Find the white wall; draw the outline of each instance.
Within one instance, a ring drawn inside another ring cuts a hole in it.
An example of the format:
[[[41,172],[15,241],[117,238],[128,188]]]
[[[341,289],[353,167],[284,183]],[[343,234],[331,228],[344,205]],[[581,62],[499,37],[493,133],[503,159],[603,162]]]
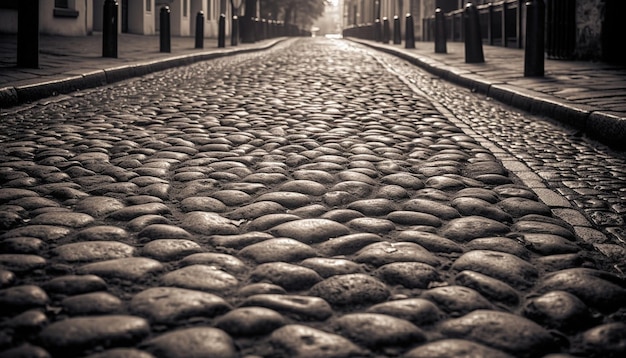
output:
[[[154,0],[131,0],[128,4],[128,29],[129,33],[148,35],[152,35],[156,33],[155,24],[155,18],[154,14],[155,8]],[[147,1],[149,1],[149,6],[147,6]]]
[[[78,11],[78,17],[67,18],[54,16],[54,1],[39,1],[40,12],[39,15],[40,33],[45,34],[49,34],[69,36],[83,36],[91,33],[93,24],[93,14],[86,10],[92,6],[93,0],[75,0],[70,2],[70,6]]]
[[[69,0],[70,7],[79,12],[77,17],[54,17],[54,1],[48,0],[44,1],[39,1],[39,25],[40,33],[45,34],[71,36],[84,36],[92,33],[94,25],[93,0]],[[18,21],[18,12],[15,10],[6,10],[0,10],[0,32],[5,33],[17,33]]]
[[[172,36],[190,36],[190,0],[174,0],[170,6],[170,23],[171,27],[170,31]]]

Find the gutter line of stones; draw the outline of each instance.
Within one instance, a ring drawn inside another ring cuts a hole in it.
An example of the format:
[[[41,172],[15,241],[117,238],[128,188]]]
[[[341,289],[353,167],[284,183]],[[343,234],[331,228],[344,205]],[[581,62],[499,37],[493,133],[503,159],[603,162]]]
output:
[[[504,167],[517,177],[523,184],[531,189],[538,197],[540,201],[547,205],[555,216],[565,221],[573,227],[577,236],[585,242],[592,245],[602,255],[609,257],[605,252],[610,252],[611,246],[619,246],[610,242],[605,234],[595,229],[588,219],[579,211],[573,207],[567,198],[547,187],[541,177],[532,171],[532,169],[502,148],[474,131],[466,124],[455,116],[450,110],[440,103],[431,98],[431,102],[435,108],[439,112],[465,133],[491,152],[497,159],[501,161]],[[396,76],[414,92],[420,96],[429,97],[414,84],[383,61],[376,60],[391,73]],[[618,266],[614,268],[621,272]],[[597,244],[599,242],[605,244]]]

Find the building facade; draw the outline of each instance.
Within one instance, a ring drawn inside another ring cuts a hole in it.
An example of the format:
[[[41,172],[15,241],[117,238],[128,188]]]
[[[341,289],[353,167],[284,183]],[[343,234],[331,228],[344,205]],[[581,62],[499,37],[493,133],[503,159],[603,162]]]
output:
[[[416,40],[421,40],[422,28],[422,23],[420,20],[425,13],[423,0],[343,0],[344,28],[348,27],[372,24],[378,19],[382,21],[385,17],[391,22],[396,16],[400,19],[401,33],[405,34],[405,16],[410,13],[414,20],[414,31]]]
[[[195,36],[196,21],[198,12],[202,11],[204,15],[204,36],[210,38],[216,38],[218,34],[218,24],[221,13],[226,16],[226,35],[230,35],[230,21],[232,14],[230,0],[117,0],[118,6],[118,32],[146,35],[154,35],[158,33],[160,28],[160,11],[163,6],[168,6],[170,10],[170,31],[173,36]],[[83,36],[102,31],[103,13],[105,0],[39,0],[39,25],[41,34],[69,36]],[[0,33],[17,33],[17,10],[0,8]]]

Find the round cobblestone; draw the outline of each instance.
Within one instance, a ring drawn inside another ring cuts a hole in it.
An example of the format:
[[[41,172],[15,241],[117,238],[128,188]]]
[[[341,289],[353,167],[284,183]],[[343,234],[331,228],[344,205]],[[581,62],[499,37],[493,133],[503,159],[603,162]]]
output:
[[[355,256],[355,261],[361,263],[377,266],[381,266],[387,264],[400,261],[415,262],[421,262],[433,266],[438,266],[440,263],[439,259],[421,246],[417,244],[409,242],[396,242],[392,243],[386,242],[380,242],[371,244],[358,251]]]
[[[475,310],[484,309],[489,309],[493,308],[493,304],[489,301],[478,292],[470,288],[464,286],[452,285],[432,288],[423,292],[420,297],[434,302],[441,310],[453,317],[457,317]]]
[[[338,306],[351,306],[363,304],[379,303],[387,299],[390,293],[387,287],[380,281],[370,276],[363,274],[349,274],[333,276],[315,285],[310,289],[310,293],[315,296],[321,297],[333,305]]]
[[[291,238],[306,244],[318,243],[333,238],[339,237],[350,233],[349,229],[345,226],[339,223],[330,220],[322,219],[302,219],[299,220],[287,222],[270,229],[270,233],[276,236],[281,236]]]
[[[282,287],[288,291],[297,291],[307,289],[323,279],[314,270],[304,267],[283,262],[272,262],[270,263],[265,263],[258,266],[250,273],[250,279],[254,282],[266,281]]]
[[[106,292],[96,292],[73,296],[65,299],[61,302],[64,312],[72,316],[82,316],[106,314],[112,314],[120,311],[122,307],[122,301],[118,298]]]
[[[161,277],[161,281],[164,285],[203,291],[220,293],[233,289],[240,283],[235,276],[220,270],[213,266],[195,264],[167,273]]]
[[[392,301],[376,304],[367,309],[367,312],[384,314],[387,315],[408,320],[418,326],[430,325],[438,321],[445,316],[443,313],[435,304],[428,300],[420,298],[410,298],[408,299],[392,300]]]
[[[130,310],[137,315],[145,317],[152,322],[168,324],[172,324],[191,317],[213,317],[230,310],[230,305],[220,297],[209,293],[180,288],[170,287],[153,287],[134,295],[130,303]]]
[[[149,334],[149,324],[143,319],[133,316],[111,315],[109,316],[77,317],[55,322],[43,329],[39,336],[39,339],[44,347],[55,353],[72,354],[80,353],[98,346],[107,348],[137,343]]]
[[[273,332],[270,338],[270,342],[276,347],[275,353],[281,356],[287,356],[297,358],[320,358],[324,357],[345,358],[363,355],[365,352],[348,340],[340,336],[303,325],[288,325]]]
[[[592,269],[584,268],[573,268],[555,272],[545,277],[539,284],[537,288],[539,292],[545,292],[555,290],[560,290],[568,292],[579,298],[588,305],[602,311],[612,311],[618,309],[622,304],[626,296],[626,286],[621,278],[610,273]]]
[[[487,310],[477,310],[461,317],[443,322],[441,326],[443,333],[452,338],[470,339],[517,356],[527,357],[541,355],[552,352],[556,349],[555,344],[549,332],[533,322],[524,318],[503,312]]]
[[[355,313],[345,315],[337,319],[334,323],[338,325],[341,334],[362,345],[378,349],[388,346],[403,346],[413,344],[420,343],[426,340],[424,332],[413,324],[406,320],[383,314],[373,313]]]
[[[538,276],[538,270],[531,264],[513,255],[500,252],[485,250],[473,250],[464,254],[456,260],[452,267],[454,269],[475,271],[503,281],[514,286],[523,288],[531,286],[535,281]]]
[[[98,291],[103,291],[107,289],[107,284],[103,279],[95,275],[68,275],[56,277],[44,283],[41,287],[48,293],[53,294],[74,295]]]
[[[467,340],[457,339],[442,339],[418,347],[408,352],[405,356],[407,358],[436,358],[459,357],[473,357],[496,358],[510,358],[514,356],[493,348]]]
[[[296,318],[303,318],[307,320],[324,320],[332,315],[332,310],[329,304],[323,299],[319,297],[268,293],[251,295],[242,302],[242,306],[256,306],[268,308],[289,316]]]
[[[110,241],[83,241],[83,242],[67,244],[58,247],[51,252],[58,257],[58,258],[67,262],[85,262],[109,260],[123,258],[132,257],[135,251],[135,248],[129,245],[122,243]]]
[[[13,314],[20,313],[25,310],[45,306],[49,301],[48,295],[40,287],[33,285],[19,285],[0,290],[0,306],[3,314]]]
[[[260,307],[246,307],[233,310],[220,317],[216,322],[216,327],[221,329],[232,335],[239,336],[256,336],[270,333],[286,324],[286,319],[280,314],[273,310]]]
[[[183,356],[193,358],[207,357],[211,356],[229,358],[234,358],[238,357],[237,350],[231,337],[226,333],[219,329],[207,327],[195,327],[191,328],[186,328],[166,333],[142,343],[142,348],[148,352],[158,357],[171,358]]]

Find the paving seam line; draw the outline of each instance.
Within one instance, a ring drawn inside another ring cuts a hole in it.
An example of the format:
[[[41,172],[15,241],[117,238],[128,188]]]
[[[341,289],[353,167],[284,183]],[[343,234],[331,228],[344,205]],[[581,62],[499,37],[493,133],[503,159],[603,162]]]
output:
[[[403,59],[443,79],[485,95],[504,103],[533,114],[540,114],[548,117],[587,133],[591,137],[609,146],[613,146],[618,150],[626,149],[626,118],[603,111],[594,111],[591,107],[578,104],[568,104],[559,102],[542,93],[525,93],[506,84],[496,84],[477,77],[464,76],[453,72],[441,66],[435,65],[421,59],[417,56],[406,53],[399,49],[378,45],[352,38],[347,38],[347,40],[390,54]]]
[[[412,82],[382,60],[375,58],[386,70],[396,76],[416,94],[428,98],[435,108],[439,112],[467,135],[474,139],[482,146],[490,151],[496,158],[502,162],[503,166],[525,185],[537,195],[540,201],[547,205],[555,216],[561,219],[573,227],[577,237],[586,243],[601,242],[606,243],[610,242],[605,234],[595,229],[589,220],[577,209],[573,209],[569,200],[559,193],[548,188],[541,177],[536,174],[525,164],[511,154],[488,139],[479,134],[458,118],[446,107],[437,101],[432,99],[422,91]],[[593,245],[594,249],[601,254],[608,257],[598,246]]]
[[[49,97],[74,92],[80,90],[98,87],[128,79],[172,68],[223,57],[267,50],[286,40],[288,38],[279,38],[263,47],[234,48],[224,51],[195,53],[124,65],[89,72],[79,75],[38,83],[20,86],[9,86],[0,88],[0,108],[3,109]]]

